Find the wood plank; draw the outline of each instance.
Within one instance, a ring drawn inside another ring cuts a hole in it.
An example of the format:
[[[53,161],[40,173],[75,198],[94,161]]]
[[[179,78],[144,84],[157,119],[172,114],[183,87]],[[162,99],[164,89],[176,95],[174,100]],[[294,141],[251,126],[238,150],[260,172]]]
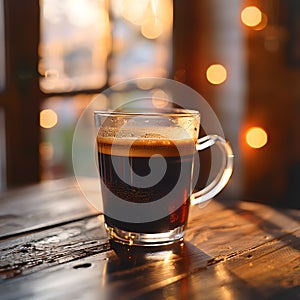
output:
[[[62,264],[33,273],[26,276],[4,281],[0,286],[3,299],[16,299],[22,293],[22,299],[67,299],[76,298],[81,299],[85,298],[92,299],[159,299],[163,298],[186,299],[197,299],[201,298],[208,299],[254,299],[266,299],[273,295],[294,295],[298,287],[286,281],[285,271],[290,268],[290,275],[297,276],[293,272],[294,268],[289,263],[281,270],[281,260],[278,264],[274,258],[270,263],[277,272],[276,277],[268,281],[269,285],[266,287],[261,279],[267,274],[267,269],[259,267],[261,258],[268,260],[267,255],[262,255],[264,251],[263,246],[259,250],[257,260],[256,285],[252,282],[253,277],[244,278],[238,269],[249,266],[249,260],[247,256],[242,257],[238,255],[225,261],[220,261],[210,266],[204,266],[209,257],[203,252],[189,243],[177,248],[177,252],[173,250],[164,250],[160,252],[137,253],[133,259],[128,254],[127,260],[122,261],[122,256],[117,256],[110,251]],[[285,240],[266,245],[272,255],[286,258],[287,248],[293,248],[299,244],[294,244],[295,240],[287,238]],[[256,264],[255,249],[252,253],[252,263]],[[278,284],[281,277],[283,284]],[[288,287],[292,288],[289,293]],[[263,289],[266,293],[261,293]],[[294,267],[298,265],[293,263]]]
[[[247,202],[238,202],[235,207],[226,207],[226,203],[216,202],[214,206],[220,206],[215,212],[207,214],[205,210],[195,207],[191,210],[189,228],[185,239],[193,244],[200,249],[207,253],[216,260],[225,260],[229,255],[233,256],[237,253],[241,253],[242,249],[248,250],[256,247],[274,239],[281,237],[298,229],[300,225],[299,219],[300,215],[300,211],[293,210],[275,209],[262,204]]]
[[[17,233],[25,232],[37,228],[43,228],[50,224],[53,228],[5,240],[2,234],[0,274],[2,278],[0,289],[7,299],[17,298],[18,292],[12,286],[23,288],[24,295],[34,299],[35,295],[31,292],[35,290],[37,299],[44,298],[49,291],[49,285],[44,284],[51,278],[50,286],[64,282],[65,276],[70,276],[67,286],[73,287],[79,279],[73,270],[93,270],[92,275],[98,281],[83,282],[83,288],[71,288],[71,292],[66,292],[65,289],[51,291],[50,296],[57,295],[63,298],[79,294],[93,286],[92,297],[103,293],[116,296],[120,299],[153,297],[153,293],[157,295],[172,295],[172,289],[182,292],[192,298],[196,295],[204,295],[214,298],[227,293],[240,296],[239,291],[243,291],[243,299],[254,297],[259,291],[268,292],[273,285],[261,288],[256,278],[268,278],[268,273],[251,273],[244,278],[239,275],[247,272],[244,265],[245,255],[257,251],[266,255],[267,251],[262,249],[276,249],[270,244],[288,236],[295,239],[295,233],[299,227],[299,213],[294,211],[278,211],[263,205],[252,203],[240,203],[236,206],[215,201],[203,208],[196,207],[192,209],[185,244],[174,249],[164,248],[160,251],[143,252],[130,249],[115,249],[117,256],[110,248],[103,227],[103,219],[88,217],[96,213],[83,201],[75,183],[68,181],[59,181],[46,184],[38,188],[34,187],[13,192],[2,203],[5,211],[18,211],[23,204],[23,214],[31,217],[33,225],[37,220],[38,227],[33,227],[26,219],[24,232],[20,228]],[[291,265],[296,271],[298,262],[293,260],[284,268],[288,270]],[[106,282],[101,292],[95,285],[100,281]],[[228,265],[229,261],[237,260],[242,258],[239,264]],[[211,292],[208,296],[205,291],[212,281]],[[63,219],[70,223],[63,226],[57,226]],[[291,257],[291,251],[278,250],[288,254],[281,257]],[[15,219],[7,214],[8,225]],[[94,266],[99,266],[101,274],[95,273]],[[81,214],[83,219],[77,222],[73,222]],[[199,288],[197,284],[198,280],[203,284]],[[218,279],[221,272],[226,275]],[[27,205],[21,203],[27,199]],[[276,266],[276,259],[271,262]],[[281,287],[277,292],[282,292]],[[63,203],[57,203],[58,199]],[[222,265],[227,264],[225,269]]]
[[[14,190],[6,193],[0,194],[0,240],[8,236],[23,233],[30,230],[35,230],[51,226],[68,222],[73,220],[85,218],[85,217],[99,214],[99,212],[91,206],[80,191],[74,178],[64,179],[51,181]]]
[[[60,264],[105,251],[111,249],[107,237],[103,224],[103,216],[87,218],[83,220],[56,227],[50,229],[27,235],[23,235],[14,239],[11,238],[0,243],[0,280],[28,274]]]
[[[225,261],[220,261],[206,270],[201,270],[192,274],[187,278],[182,278],[179,282],[175,282],[161,289],[156,289],[142,296],[142,299],[159,299],[166,296],[174,299],[184,291],[185,293],[183,299],[200,299],[198,298],[210,299],[299,299],[300,292],[299,275],[299,251],[297,254],[294,247],[299,247],[299,240],[295,243],[294,239],[286,238],[270,244],[261,246],[259,250],[252,251],[243,256],[237,255]],[[183,289],[185,285],[189,286]],[[300,231],[296,234],[299,236]],[[277,260],[278,257],[282,258]]]
[[[202,261],[203,263],[207,260],[207,256],[200,251],[196,251],[191,244],[186,247],[182,247],[178,253],[172,251],[152,252],[138,255],[131,262],[130,259],[125,262],[115,255],[107,257],[107,253],[102,253],[89,257],[48,268],[28,275],[9,280],[4,280],[0,286],[0,291],[3,299],[18,299],[22,294],[22,299],[70,299],[74,298],[83,299],[146,299],[147,294],[156,291],[163,293],[171,284],[175,285],[175,290],[183,296],[193,294],[198,283],[190,285],[190,278],[193,273],[201,273],[201,279],[200,283],[202,290],[206,289],[205,294],[213,296],[222,294],[221,286],[230,280],[218,279],[216,273],[219,270],[212,269],[207,269],[203,266],[198,269],[190,270],[191,262],[196,254],[198,262]],[[243,292],[247,286],[242,282],[235,284]],[[151,297],[148,299],[160,299]],[[187,298],[182,297],[182,299],[191,299]],[[138,263],[144,260],[144,263]],[[204,293],[196,295],[205,295]],[[233,277],[231,281],[235,281]]]
[[[239,276],[239,277],[247,282],[267,298],[278,294],[282,299],[284,295],[289,293],[286,289],[292,289],[291,294],[298,290],[298,297],[300,297],[300,228],[297,231],[286,235],[279,239],[267,243],[242,255],[235,257],[226,264],[230,271]],[[286,297],[285,299],[291,299],[291,297]]]
[[[233,208],[229,209],[220,204],[213,201],[211,206],[220,207],[213,212],[204,213],[213,208],[197,209],[195,207],[192,213],[191,223],[186,235],[185,241],[202,251],[208,258],[202,266],[212,265],[220,261],[224,261],[234,256],[239,255],[275,239],[285,235],[288,230],[292,233],[295,228],[299,228],[299,222],[289,221],[289,226],[283,231],[274,232],[273,227],[268,232],[267,227],[263,230],[257,227],[258,222],[254,215],[247,214],[247,218],[244,218],[244,210],[241,218]],[[56,261],[48,255],[50,247],[55,247],[54,255],[61,257],[65,257],[66,253],[64,249],[68,243],[77,245],[77,242],[83,249],[85,244],[88,247],[98,240],[104,243],[106,235],[103,226],[103,219],[99,217],[97,218],[88,218],[78,222],[73,222],[64,226],[54,227],[48,230],[44,230],[35,234],[21,236],[20,238],[10,239],[2,243],[0,247],[2,271],[13,276],[26,272],[27,265],[29,265],[33,272],[37,270],[32,268],[38,265],[37,271],[44,266],[40,256],[38,261],[33,261],[36,257],[36,249],[41,256],[45,252],[46,254],[45,261],[51,260]],[[20,260],[24,259],[31,264],[19,265],[18,260],[20,255]],[[17,262],[16,264],[8,263],[4,264],[6,259]],[[270,217],[274,217],[274,214],[280,219],[279,213],[275,211]],[[273,209],[257,206],[261,209],[264,208],[265,212]],[[263,220],[259,220],[260,224],[265,224]],[[74,251],[80,250],[75,247]],[[108,245],[104,247],[108,250]],[[87,228],[86,223],[90,224]],[[61,242],[63,248],[60,248]],[[58,238],[59,242],[55,242]],[[44,249],[41,245],[45,245]]]
[[[183,298],[196,299],[199,295],[208,299],[215,299],[224,296],[235,298],[252,299],[273,290],[278,294],[285,292],[285,286],[277,285],[282,263],[278,265],[275,257],[280,254],[284,259],[297,253],[286,249],[299,247],[298,241],[299,233],[298,212],[279,211],[257,204],[241,203],[235,208],[214,201],[204,209],[194,208],[191,213],[191,220],[185,243],[176,247],[163,247],[159,249],[138,249],[123,247],[114,248],[115,252],[110,250],[103,227],[103,220],[95,217],[6,240],[1,243],[1,269],[2,281],[0,285],[0,294],[6,299],[16,299],[21,293],[24,298],[35,299],[83,297],[87,295],[92,299],[103,296],[107,299],[152,299],[158,297],[170,297],[178,295]],[[273,267],[279,270],[276,276],[272,277],[278,289],[273,288],[271,279],[269,285],[260,287],[260,280],[255,281],[255,278],[268,278],[268,272],[259,268],[262,257],[266,258],[269,254],[275,256],[270,260]],[[288,276],[283,278],[287,281],[297,271],[298,261],[291,260],[283,270],[292,268]],[[250,256],[253,261],[258,260],[256,273],[251,273],[246,276]],[[280,252],[272,254],[275,250]]]

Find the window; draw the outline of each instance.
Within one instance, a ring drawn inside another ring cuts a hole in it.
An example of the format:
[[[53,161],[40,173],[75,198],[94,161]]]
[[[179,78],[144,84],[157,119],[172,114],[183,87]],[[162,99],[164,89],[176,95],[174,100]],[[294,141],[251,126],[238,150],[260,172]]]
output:
[[[40,24],[41,30],[40,37],[38,70],[41,77],[39,81],[40,88],[46,96],[41,105],[40,123],[42,138],[39,148],[43,179],[57,178],[73,174],[71,153],[73,132],[80,113],[93,98],[98,96],[101,91],[119,82],[138,77],[168,77],[171,71],[172,55],[172,46],[173,4],[171,0],[158,1],[154,0],[52,0],[40,0],[40,7],[41,11]],[[107,109],[107,99],[103,99],[103,109]]]

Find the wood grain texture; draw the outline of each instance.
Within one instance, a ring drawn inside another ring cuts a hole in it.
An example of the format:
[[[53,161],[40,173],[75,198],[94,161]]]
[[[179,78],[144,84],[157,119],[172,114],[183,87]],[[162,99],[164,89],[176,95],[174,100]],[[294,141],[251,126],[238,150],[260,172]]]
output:
[[[89,216],[100,214],[88,202],[81,193],[77,185],[75,179],[67,179],[51,181],[14,190],[6,193],[0,194],[0,239],[13,235],[55,225],[64,223]]]
[[[17,299],[21,291],[25,299],[53,299],[57,297],[61,299],[112,299],[173,299],[202,299],[254,299],[276,299],[271,296],[282,295],[290,299],[287,295],[295,295],[299,286],[296,280],[294,270],[300,265],[296,261],[287,263],[286,268],[281,271],[276,261],[268,260],[268,253],[264,253],[264,245],[260,249],[257,255],[255,251],[251,252],[252,257],[246,256],[242,257],[238,255],[216,263],[212,265],[206,266],[209,256],[191,244],[187,243],[177,251],[163,250],[159,252],[137,253],[132,253],[125,259],[122,255],[117,256],[113,251],[105,252],[83,258],[78,261],[73,261],[57,265],[46,269],[13,279],[3,281],[1,285],[1,292],[5,291],[3,299]],[[281,240],[278,245],[272,244],[271,254],[275,257],[279,255],[286,258],[287,248],[291,246],[285,241],[285,247],[280,247]],[[270,277],[269,270],[270,266],[278,271]],[[253,271],[248,272],[249,264],[253,265]],[[290,269],[290,273],[285,273],[286,269]],[[268,264],[261,261],[263,258]]]
[[[51,186],[28,189],[33,198],[26,198],[35,208],[31,226],[27,226],[25,231],[21,231],[0,240],[0,299],[125,299],[294,299],[299,298],[300,258],[300,212],[293,210],[281,210],[255,203],[239,202],[235,203],[212,201],[205,207],[195,207],[191,209],[189,224],[184,242],[171,246],[150,248],[128,247],[108,242],[103,223],[103,216],[97,216],[95,210],[86,207],[82,210],[86,214],[79,221],[73,211],[80,213],[80,207],[86,206],[86,201],[74,193],[74,183],[61,181]],[[21,190],[10,195],[9,206],[5,200],[3,205],[8,211],[20,201]],[[53,215],[62,210],[61,215],[68,221],[62,224],[57,217],[47,226],[48,214]],[[52,202],[51,206],[37,204],[43,197]],[[41,189],[52,192],[52,196],[40,194]],[[71,196],[62,201],[62,196],[71,192]],[[66,209],[58,208],[61,200]],[[34,224],[38,224],[39,229],[32,231]]]
[[[41,231],[31,234],[25,235],[12,239],[0,243],[0,280],[1,280],[31,273],[70,261],[75,260],[98,253],[109,250],[110,247],[104,227],[102,217],[96,217],[86,218],[83,220]]]

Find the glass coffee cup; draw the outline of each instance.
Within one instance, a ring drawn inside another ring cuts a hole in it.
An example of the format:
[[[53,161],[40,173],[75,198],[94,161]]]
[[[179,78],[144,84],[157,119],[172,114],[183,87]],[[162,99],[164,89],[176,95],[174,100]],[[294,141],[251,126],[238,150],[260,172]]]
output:
[[[221,137],[217,135],[209,135],[198,139],[200,127],[200,115],[199,111],[174,108],[156,111],[152,110],[138,111],[95,111],[94,116],[97,129],[97,148],[105,227],[111,239],[124,244],[139,246],[154,246],[171,244],[182,240],[184,235],[187,224],[190,206],[208,201],[223,189],[229,180],[233,169],[233,154],[230,145]],[[192,194],[196,175],[195,171],[199,172],[199,161],[198,152],[214,145],[218,146],[221,151],[224,163],[215,179],[202,190]]]

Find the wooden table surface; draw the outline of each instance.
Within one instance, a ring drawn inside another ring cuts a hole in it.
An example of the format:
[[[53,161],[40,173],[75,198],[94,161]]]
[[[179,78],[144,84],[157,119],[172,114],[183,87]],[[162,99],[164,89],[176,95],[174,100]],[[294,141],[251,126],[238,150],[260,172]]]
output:
[[[102,215],[89,205],[79,190],[74,179],[65,179],[38,184],[0,195],[0,299],[144,299],[244,299],[300,299],[300,211],[278,209],[260,204],[245,202],[231,203],[212,200],[205,208],[195,207],[190,212],[189,223],[184,243],[171,247],[151,248],[145,249],[124,247],[110,244],[104,229]]]

